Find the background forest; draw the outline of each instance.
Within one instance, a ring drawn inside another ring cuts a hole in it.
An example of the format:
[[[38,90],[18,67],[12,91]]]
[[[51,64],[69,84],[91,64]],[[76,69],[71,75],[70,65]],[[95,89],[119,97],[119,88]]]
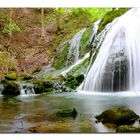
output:
[[[92,26],[94,22],[98,19],[103,17],[107,12],[115,10],[112,8],[33,8],[10,8],[8,9],[0,9],[0,79],[3,79],[8,73],[12,73],[13,78],[17,74],[28,73],[32,74],[33,73],[41,70],[43,66],[47,66],[51,61],[51,60],[56,54],[56,50],[61,43],[73,37],[75,33],[79,31],[83,28]]]

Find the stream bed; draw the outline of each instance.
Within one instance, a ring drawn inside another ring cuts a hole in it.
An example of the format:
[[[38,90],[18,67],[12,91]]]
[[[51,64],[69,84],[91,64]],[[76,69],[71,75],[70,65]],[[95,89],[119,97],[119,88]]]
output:
[[[114,132],[116,131],[111,128],[109,128],[105,127],[102,123],[95,123],[95,115],[99,114],[106,109],[120,106],[127,107],[131,109],[137,113],[139,116],[140,114],[140,96],[134,95],[133,97],[131,93],[124,94],[122,94],[126,96],[121,96],[114,93],[112,94],[92,94],[78,93],[74,92],[76,93],[63,93],[59,94],[39,95],[38,95],[17,96],[16,99],[21,101],[19,104],[15,105],[9,105],[6,101],[6,99],[2,96],[0,96],[0,132],[3,133],[16,133],[14,132],[23,133],[30,133],[29,128],[32,127],[42,124],[48,124],[48,132],[59,133],[87,133],[108,132]],[[72,109],[74,108],[77,110],[78,114],[76,118],[60,118],[56,117],[56,112],[60,110],[67,109]]]

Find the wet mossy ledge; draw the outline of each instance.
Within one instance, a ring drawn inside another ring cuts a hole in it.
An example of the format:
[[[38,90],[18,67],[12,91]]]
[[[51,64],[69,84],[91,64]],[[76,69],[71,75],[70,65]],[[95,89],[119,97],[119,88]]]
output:
[[[102,19],[100,25],[99,23],[98,33],[100,33],[105,27],[108,23],[110,23],[116,18],[122,15],[127,12],[130,8],[123,8],[115,9],[114,7],[114,10],[107,12]]]
[[[55,54],[54,60],[52,66],[57,70],[59,70],[69,66],[73,64],[74,62],[73,55],[68,61],[67,57],[68,59],[69,48],[70,50],[70,44],[71,40],[68,40],[66,41],[61,44],[60,45],[57,49],[56,52],[56,56]],[[92,44],[91,46],[90,38],[93,32],[93,28],[94,27],[90,26],[88,27],[87,27],[85,32],[83,34],[80,41],[79,50],[79,59],[82,59],[85,55],[87,53],[92,49]]]
[[[136,127],[129,125],[122,125],[118,127],[117,126],[116,132],[119,133],[140,133],[140,127]]]
[[[0,83],[3,85],[3,89],[1,93],[2,95],[10,97],[8,96],[12,96],[11,97],[17,96],[21,94],[21,90],[20,83],[24,83],[25,85],[23,88],[25,87],[25,91],[27,89],[28,91],[28,86],[26,87],[26,84],[30,84],[29,83],[33,85],[33,87],[35,94],[44,94],[57,93],[61,93],[75,91],[77,87],[81,84],[84,79],[84,75],[80,74],[75,76],[71,75],[67,75],[66,77],[60,76],[58,76],[58,77],[46,80],[47,79],[39,79],[28,77],[28,79],[26,75],[26,78],[21,77],[15,78],[12,77],[8,78],[6,77],[4,81],[3,79]],[[14,75],[15,77],[15,74]]]

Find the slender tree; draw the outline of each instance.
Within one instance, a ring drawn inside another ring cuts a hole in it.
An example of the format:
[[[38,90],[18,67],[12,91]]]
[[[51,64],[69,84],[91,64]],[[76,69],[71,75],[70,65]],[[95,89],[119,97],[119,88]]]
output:
[[[11,44],[12,36],[12,27],[11,29],[12,25],[12,18],[13,10],[14,9],[10,8],[9,15],[9,37],[10,35],[9,46]]]
[[[44,39],[45,37],[45,33],[44,20],[44,8],[41,8],[41,38]]]

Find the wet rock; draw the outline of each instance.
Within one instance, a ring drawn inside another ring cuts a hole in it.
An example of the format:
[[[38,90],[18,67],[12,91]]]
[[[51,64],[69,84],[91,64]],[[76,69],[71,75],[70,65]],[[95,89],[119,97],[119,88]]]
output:
[[[33,133],[63,133],[70,132],[70,128],[69,123],[61,122],[56,122],[58,123],[45,124],[41,124],[37,126],[29,128],[28,131],[32,132]]]
[[[130,125],[122,125],[117,128],[116,132],[121,133],[139,133],[140,132],[140,128],[135,127]]]
[[[3,99],[4,103],[8,104],[9,105],[14,105],[12,106],[18,105],[23,101],[20,100],[15,98],[5,97]]]
[[[20,79],[24,80],[28,80],[33,79],[32,75],[28,73],[24,73],[20,75]]]
[[[20,90],[18,84],[13,81],[9,81],[6,80],[2,81],[2,83],[4,88],[2,92],[3,95],[10,96],[15,96],[20,95]]]
[[[16,80],[17,78],[17,74],[14,72],[10,72],[12,73],[8,73],[5,77],[5,79],[10,80]]]
[[[71,117],[76,118],[76,117],[78,113],[74,107],[73,109],[69,109],[58,111],[56,114],[57,117]]]
[[[49,92],[53,91],[53,84],[49,81],[38,81],[40,80],[36,81],[33,82],[34,86],[35,93],[37,94],[45,92]]]
[[[108,123],[110,123],[118,125],[133,124],[139,117],[135,112],[130,109],[122,107],[117,107],[119,108],[114,108],[105,110],[105,111],[100,114],[94,117],[99,121],[97,122],[102,122],[103,124]]]
[[[85,75],[81,74],[76,76],[68,75],[67,76],[64,80],[65,80],[66,86],[72,89],[76,89],[83,81],[84,80],[84,76]]]
[[[34,89],[36,94],[43,93],[56,93],[67,92],[71,91],[65,84],[63,81],[52,80],[50,81],[43,81],[35,80],[37,81],[33,81]]]

